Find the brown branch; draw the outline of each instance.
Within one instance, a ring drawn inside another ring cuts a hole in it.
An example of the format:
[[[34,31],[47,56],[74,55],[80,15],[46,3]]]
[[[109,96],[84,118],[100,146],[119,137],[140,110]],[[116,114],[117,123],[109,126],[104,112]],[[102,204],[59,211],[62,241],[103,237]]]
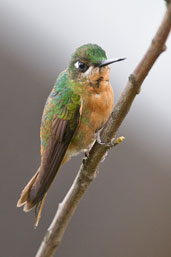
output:
[[[94,179],[96,176],[98,167],[105,154],[109,148],[107,144],[101,145],[96,141],[89,153],[89,156],[85,158],[73,183],[67,194],[64,199],[59,205],[57,212],[50,226],[47,231],[36,256],[37,257],[52,257],[57,247],[61,241],[68,224],[78,205],[81,198],[89,185]],[[166,1],[170,3],[166,7],[168,7],[162,22],[149,48],[140,62],[136,68],[130,76],[126,86],[121,95],[118,102],[115,107],[105,127],[101,133],[101,140],[106,143],[111,141],[111,140],[115,135],[123,120],[127,114],[130,108],[135,97],[139,92],[142,84],[144,80],[154,63],[158,57],[165,49],[165,43],[169,34],[171,27],[171,4],[169,0]]]

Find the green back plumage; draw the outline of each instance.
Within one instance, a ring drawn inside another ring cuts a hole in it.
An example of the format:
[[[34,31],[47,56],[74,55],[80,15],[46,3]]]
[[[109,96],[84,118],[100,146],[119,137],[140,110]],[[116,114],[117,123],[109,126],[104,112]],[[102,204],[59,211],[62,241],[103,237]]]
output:
[[[52,91],[51,92],[46,102],[42,118],[41,126],[40,130],[41,142],[41,154],[43,154],[46,148],[51,132],[54,115],[57,115],[59,119],[69,120],[70,124],[70,128],[72,129],[73,120],[80,103],[80,96],[72,91],[72,81],[69,79],[67,71],[65,71],[61,73],[57,79]]]

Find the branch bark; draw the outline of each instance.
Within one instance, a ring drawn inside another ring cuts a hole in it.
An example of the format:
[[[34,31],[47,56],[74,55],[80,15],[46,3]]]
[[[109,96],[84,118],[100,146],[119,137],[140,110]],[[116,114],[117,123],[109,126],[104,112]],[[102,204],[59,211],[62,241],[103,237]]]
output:
[[[101,161],[104,157],[109,148],[108,144],[101,145],[96,141],[89,153],[88,157],[84,158],[82,164],[74,181],[63,201],[60,203],[55,216],[50,226],[47,231],[38,251],[36,257],[51,257],[53,256],[57,246],[59,245],[63,237],[63,235],[71,218],[75,211],[84,193],[91,182],[93,181],[97,174],[97,169]],[[127,84],[120,97],[106,125],[101,133],[101,140],[106,143],[110,142],[115,135],[117,131],[128,112],[136,95],[139,93],[141,86],[148,73],[157,59],[160,54],[166,49],[165,44],[171,28],[171,1],[167,0],[167,10],[165,14],[162,22],[149,48],[142,59],[133,72],[129,77]]]

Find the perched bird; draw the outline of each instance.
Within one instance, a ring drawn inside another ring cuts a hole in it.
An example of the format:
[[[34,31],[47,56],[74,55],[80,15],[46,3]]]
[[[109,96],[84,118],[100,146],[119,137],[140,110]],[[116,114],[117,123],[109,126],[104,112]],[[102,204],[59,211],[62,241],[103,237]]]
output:
[[[59,75],[53,88],[46,102],[43,113],[40,130],[41,148],[41,161],[40,166],[35,174],[28,183],[23,190],[17,204],[17,207],[24,205],[24,211],[27,212],[36,206],[36,221],[35,225],[37,226],[40,218],[43,205],[47,192],[61,165],[68,161],[71,157],[89,148],[95,139],[95,133],[104,126],[110,115],[113,108],[114,101],[113,96],[113,91],[109,81],[109,64],[123,60],[124,58],[108,60],[105,52],[102,48],[95,44],[86,44],[76,49],[72,57],[68,68]]]

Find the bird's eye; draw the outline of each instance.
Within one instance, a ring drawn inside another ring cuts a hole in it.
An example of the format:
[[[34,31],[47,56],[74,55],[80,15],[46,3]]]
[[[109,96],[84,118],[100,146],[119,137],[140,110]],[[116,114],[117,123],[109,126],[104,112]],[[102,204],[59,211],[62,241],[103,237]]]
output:
[[[75,67],[81,71],[82,72],[84,72],[88,70],[89,66],[86,64],[80,61],[78,61],[75,63]]]

